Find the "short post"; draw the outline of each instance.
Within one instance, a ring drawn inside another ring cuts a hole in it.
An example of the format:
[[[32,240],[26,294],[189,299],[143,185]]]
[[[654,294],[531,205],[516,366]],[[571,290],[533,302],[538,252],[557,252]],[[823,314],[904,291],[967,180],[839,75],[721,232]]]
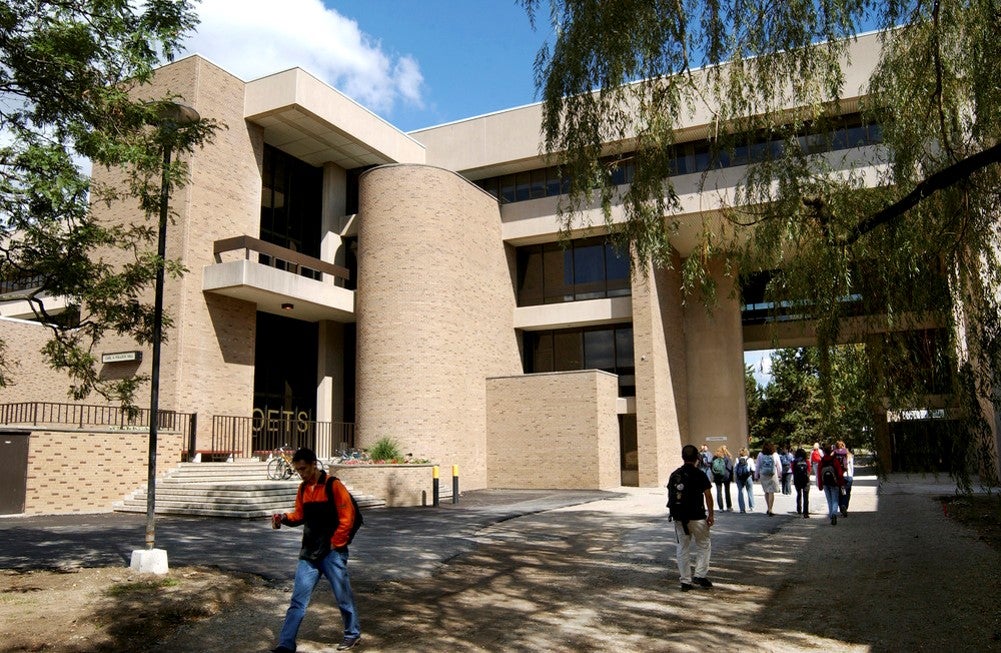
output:
[[[435,508],[439,506],[439,468],[437,465],[433,467],[433,489],[432,504]]]
[[[458,465],[453,463],[452,468],[452,504],[458,503],[459,489],[459,484]]]

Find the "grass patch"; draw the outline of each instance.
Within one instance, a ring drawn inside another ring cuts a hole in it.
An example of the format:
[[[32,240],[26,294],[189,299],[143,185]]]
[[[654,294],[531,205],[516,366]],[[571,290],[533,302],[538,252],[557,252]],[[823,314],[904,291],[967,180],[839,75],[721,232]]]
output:
[[[161,577],[163,578],[148,579],[132,582],[115,584],[106,590],[105,594],[110,597],[116,598],[145,593],[163,588],[174,587],[180,585],[179,579],[168,577]]]

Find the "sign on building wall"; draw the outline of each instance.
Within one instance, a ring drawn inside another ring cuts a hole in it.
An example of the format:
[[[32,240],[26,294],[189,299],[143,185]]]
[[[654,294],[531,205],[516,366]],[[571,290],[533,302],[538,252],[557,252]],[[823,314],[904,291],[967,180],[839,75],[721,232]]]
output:
[[[132,362],[141,362],[142,358],[142,352],[137,350],[138,351],[130,351],[110,353],[105,353],[101,355],[101,363]]]

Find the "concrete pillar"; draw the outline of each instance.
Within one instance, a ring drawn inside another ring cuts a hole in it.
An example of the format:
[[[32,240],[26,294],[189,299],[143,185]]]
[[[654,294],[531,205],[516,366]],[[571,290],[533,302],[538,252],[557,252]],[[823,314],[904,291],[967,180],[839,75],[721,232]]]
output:
[[[680,287],[680,280],[676,271],[680,266],[676,263],[672,270],[647,268],[646,273],[634,272],[632,284],[634,355],[636,386],[636,406],[638,473],[638,485],[642,487],[656,487],[664,485],[670,472],[681,464],[680,451],[688,420],[685,345]]]
[[[705,303],[696,298],[687,301],[684,312],[690,430],[684,444],[708,444],[712,451],[724,443],[733,454],[746,443],[748,435],[747,412],[744,379],[743,342],[740,300],[733,292],[736,279],[726,276],[723,261],[718,259],[710,262],[710,271],[717,285],[717,298],[714,306],[707,310]]]

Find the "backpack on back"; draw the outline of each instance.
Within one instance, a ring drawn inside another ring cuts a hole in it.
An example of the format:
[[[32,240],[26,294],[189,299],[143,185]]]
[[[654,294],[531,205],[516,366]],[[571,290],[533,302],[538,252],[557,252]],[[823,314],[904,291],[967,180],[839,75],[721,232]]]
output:
[[[800,485],[809,483],[809,466],[806,459],[796,459],[792,465],[792,470],[794,481]]]
[[[352,493],[348,491],[355,513],[355,518],[348,536],[348,544],[351,544],[357,532],[364,522],[360,507]],[[328,475],[325,482],[325,489],[328,502],[334,503],[333,481],[338,479],[336,477]],[[303,486],[300,484],[299,493],[303,492]]]
[[[721,482],[725,480],[726,468],[725,460],[721,457],[716,457],[712,463],[712,470],[714,477],[714,481]]]
[[[821,472],[821,477],[824,487],[835,487],[838,485],[837,480],[837,474],[834,466],[833,459],[822,463]]]
[[[774,455],[765,455],[762,459],[758,469],[759,475],[774,475],[775,471]]]
[[[741,456],[735,468],[735,474],[738,481],[744,484],[751,475],[751,472],[746,457]]]
[[[699,516],[698,507],[702,499],[702,492],[695,487],[687,488],[687,478],[684,466],[671,474],[668,483],[668,499],[667,503],[670,519],[676,521],[681,522],[686,533],[688,533],[687,522]],[[701,474],[698,470],[693,468],[691,472]]]

